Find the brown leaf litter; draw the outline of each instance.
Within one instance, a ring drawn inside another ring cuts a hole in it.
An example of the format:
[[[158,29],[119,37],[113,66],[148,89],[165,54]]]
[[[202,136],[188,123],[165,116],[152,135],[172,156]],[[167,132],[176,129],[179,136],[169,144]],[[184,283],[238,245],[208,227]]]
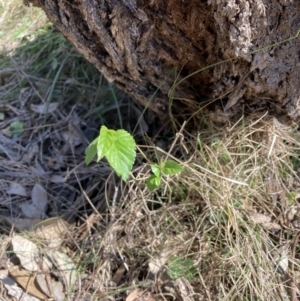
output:
[[[14,111],[11,104],[6,110],[6,118],[0,129],[0,183],[1,187],[0,194],[0,205],[7,217],[30,218],[38,219],[55,216],[70,209],[74,215],[83,204],[84,196],[78,185],[78,181],[82,183],[83,190],[94,185],[92,201],[97,198],[97,204],[103,198],[99,195],[104,192],[95,188],[103,186],[111,170],[105,166],[97,165],[87,167],[84,163],[84,151],[89,142],[86,138],[88,130],[96,133],[96,129],[90,127],[78,116],[76,106],[72,108],[70,112],[61,109],[56,106],[49,106],[53,110],[47,113],[46,118],[44,113],[27,111],[24,106],[22,115],[15,116],[15,112],[18,107],[17,103]],[[6,137],[1,131],[9,121],[17,119],[24,124],[24,131],[19,138]],[[83,200],[77,203],[78,208],[71,207],[79,197]]]
[[[6,259],[10,281],[14,281],[24,288],[25,292],[42,300],[55,296],[55,300],[63,300],[66,292],[81,293],[73,289],[77,277],[75,264],[69,255],[84,250],[84,254],[80,255],[78,260],[93,247],[93,238],[98,239],[100,233],[95,233],[95,229],[104,229],[107,225],[107,220],[101,225],[100,220],[106,216],[100,217],[99,212],[106,212],[108,202],[114,195],[117,200],[125,193],[122,184],[105,162],[87,166],[84,162],[84,152],[87,146],[99,130],[91,120],[91,110],[83,117],[81,105],[65,106],[61,103],[32,102],[33,90],[23,89],[20,93],[19,100],[4,107],[3,120],[0,124],[0,207],[1,215],[7,224],[16,230],[27,230],[28,239],[18,235],[11,237],[11,246],[13,253],[18,259],[19,263],[12,262],[10,257]],[[5,130],[14,120],[23,125],[23,129],[17,137]],[[82,277],[81,281],[88,288],[91,284],[97,292],[99,277],[90,278],[90,274]],[[125,265],[121,264],[113,279],[116,285],[121,284]],[[141,135],[149,128],[141,117],[141,124],[137,132]],[[135,120],[140,117],[141,111],[133,106],[129,105],[130,109],[136,115]],[[107,113],[111,118],[116,108],[107,108]],[[73,232],[74,225],[70,225],[76,220],[78,228]],[[96,269],[106,270],[100,263]],[[128,115],[128,121],[133,126],[133,121]],[[118,212],[111,212],[112,217],[117,216]],[[83,243],[83,247],[77,245],[78,241]],[[62,216],[67,222],[56,216]],[[106,260],[101,263],[106,265]]]
[[[61,246],[67,242],[70,229],[69,225],[61,219],[56,219],[58,215],[72,216],[72,220],[78,219],[81,209],[85,215],[94,210],[86,208],[86,196],[92,204],[98,208],[106,208],[106,201],[104,187],[111,170],[108,166],[99,164],[87,167],[84,162],[84,151],[89,142],[86,137],[97,134],[97,129],[90,127],[78,114],[77,106],[62,109],[62,104],[31,104],[29,112],[26,103],[19,102],[5,107],[5,119],[0,124],[0,202],[1,216],[10,224],[21,230],[27,229],[31,231],[31,241],[20,236],[14,236],[11,241],[13,251],[22,265],[10,264],[9,275],[30,294],[41,300],[45,300],[55,295],[55,300],[62,300],[66,297],[64,292],[73,288],[76,277],[74,264]],[[15,119],[24,125],[24,130],[19,137],[14,137],[3,131]],[[56,272],[46,267],[45,262],[46,257],[54,264]],[[53,277],[49,273],[55,273],[61,282],[53,281]],[[38,241],[42,246],[37,246],[33,241]],[[45,254],[42,260],[41,252]],[[40,222],[45,218],[47,222]]]

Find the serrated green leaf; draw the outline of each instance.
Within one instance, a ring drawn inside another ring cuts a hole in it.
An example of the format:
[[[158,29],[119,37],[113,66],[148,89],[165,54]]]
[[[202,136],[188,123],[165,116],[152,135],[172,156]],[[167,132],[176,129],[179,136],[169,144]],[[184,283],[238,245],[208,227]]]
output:
[[[168,175],[172,175],[177,174],[183,171],[183,168],[176,162],[172,160],[165,161],[162,167],[162,173]]]
[[[133,138],[129,133],[124,130],[111,130],[104,126],[101,126],[99,137],[94,140],[89,146],[85,152],[86,156],[85,160],[88,165],[97,153],[97,161],[101,160],[104,157],[106,157],[110,165],[115,171],[117,175],[121,177],[123,181],[127,181],[131,170],[133,166],[136,154],[136,146],[135,142]]]
[[[117,130],[112,137],[111,144],[107,152],[106,156],[108,161],[111,166],[122,179],[123,181],[127,181],[129,175],[134,163],[136,154],[136,146],[135,142],[133,138],[129,133],[124,130]]]
[[[114,138],[116,131],[112,130],[109,130],[106,126],[102,126],[100,130],[100,133],[98,138],[97,139],[97,162],[101,160],[105,155],[106,157],[109,150],[112,146]]]
[[[147,180],[146,183],[147,187],[150,191],[154,191],[157,187],[158,188],[161,182],[161,177],[159,177],[155,175],[151,175]]]
[[[129,133],[124,130],[118,130],[116,131],[108,129],[104,126],[102,126],[100,131],[100,135],[97,141],[97,151],[98,161],[105,156],[107,159],[110,165],[115,171],[117,175],[121,177],[123,181],[127,181],[130,172],[133,166],[135,158],[136,152],[136,146],[135,142],[133,138]]]
[[[160,167],[156,164],[151,164],[150,167],[151,165],[151,169],[155,176],[157,177],[161,177],[161,171]]]
[[[175,256],[174,256],[170,258],[169,263],[168,261],[167,273],[171,278],[175,280],[181,277],[183,277],[190,281],[194,278],[197,272],[194,266],[194,262],[192,259],[188,258],[182,258]]]
[[[98,138],[96,138],[96,139],[92,141],[90,145],[86,148],[85,153],[85,161],[86,165],[89,165],[94,157],[96,156],[97,152],[97,148]]]

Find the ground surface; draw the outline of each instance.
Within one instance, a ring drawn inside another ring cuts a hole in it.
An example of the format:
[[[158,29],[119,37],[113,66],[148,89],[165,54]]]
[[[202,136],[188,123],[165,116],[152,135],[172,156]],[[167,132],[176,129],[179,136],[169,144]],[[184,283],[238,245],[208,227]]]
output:
[[[298,295],[299,269],[299,199],[300,137],[297,125],[283,124],[263,110],[254,114],[225,122],[219,119],[217,123],[211,114],[201,107],[186,122],[173,120],[168,124],[158,126],[153,117],[110,84],[55,31],[40,12],[21,8],[17,1],[1,2],[1,40],[5,46],[0,55],[0,205],[1,229],[0,292],[3,300],[35,300],[48,299],[52,296],[56,300],[184,300],[296,300]],[[127,183],[122,183],[105,161],[85,166],[83,153],[103,124],[115,129],[124,128],[134,134],[139,146],[134,169]],[[149,164],[168,158],[177,161],[185,170],[178,176],[163,176],[160,188],[151,193],[144,183],[151,173]]]

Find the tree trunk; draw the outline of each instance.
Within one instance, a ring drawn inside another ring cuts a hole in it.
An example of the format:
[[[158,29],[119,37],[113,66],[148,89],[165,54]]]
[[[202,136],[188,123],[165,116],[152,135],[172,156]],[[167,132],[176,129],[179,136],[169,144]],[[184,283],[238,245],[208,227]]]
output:
[[[202,100],[211,99],[219,99],[215,103],[220,105],[224,115],[229,116],[241,111],[241,106],[254,110],[264,107],[282,114],[286,114],[296,120],[300,115],[299,107],[300,95],[300,40],[295,37],[300,27],[300,1],[293,0],[160,0],[25,0],[43,8],[50,19],[61,32],[108,79],[135,98],[141,104],[150,108],[160,116],[166,116],[170,108],[179,115],[197,108]],[[264,46],[276,44],[263,50]]]

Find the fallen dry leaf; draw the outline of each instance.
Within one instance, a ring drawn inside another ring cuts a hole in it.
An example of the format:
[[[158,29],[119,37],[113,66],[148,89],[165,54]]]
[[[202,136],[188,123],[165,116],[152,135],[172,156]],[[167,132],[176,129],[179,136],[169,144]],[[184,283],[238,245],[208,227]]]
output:
[[[76,280],[77,276],[77,272],[76,267],[71,258],[66,254],[57,251],[51,250],[46,250],[47,255],[52,259],[60,273],[64,281],[65,285],[68,291],[73,286]]]
[[[124,265],[122,264],[117,270],[114,275],[112,279],[112,280],[116,285],[117,286],[118,286],[126,270]]]
[[[17,285],[17,284],[12,278],[8,276],[8,271],[0,271],[0,279],[2,282],[7,291],[7,294],[12,297],[16,299],[13,300],[32,301],[39,301],[42,300],[35,297],[28,294],[25,294],[23,289]]]
[[[63,176],[59,175],[53,175],[50,177],[50,181],[53,183],[63,183],[65,182],[65,178]]]
[[[28,195],[26,189],[20,184],[16,182],[11,182],[9,187],[6,192],[7,194],[12,195],[18,195],[26,197],[28,197]]]
[[[63,219],[59,218],[51,218],[41,222],[35,226],[35,236],[41,240],[42,240],[45,245],[52,249],[59,247],[63,242],[65,239],[66,234],[68,230],[68,225]]]
[[[272,217],[271,216],[267,216],[263,214],[259,213],[252,213],[254,214],[250,214],[250,219],[254,222],[261,225],[267,229],[270,230],[280,230],[281,228],[281,226],[277,223],[272,221]]]
[[[38,183],[36,183],[33,188],[31,196],[33,204],[42,212],[44,213],[46,209],[46,207],[48,203],[47,193],[43,186]]]
[[[43,186],[38,183],[36,183],[33,188],[32,191],[31,195],[32,203],[31,201],[27,201],[20,204],[20,208],[25,216],[29,218],[36,219],[40,219],[44,217],[45,217],[45,213],[48,203],[47,193]]]
[[[28,201],[21,203],[19,206],[22,211],[22,212],[27,218],[34,219],[41,219],[45,217],[45,213],[44,212],[39,210],[31,201]]]
[[[126,301],[155,301],[155,299],[151,293],[147,292],[146,293],[141,290],[137,289],[135,289],[126,297]]]
[[[55,281],[49,277],[51,276],[43,273],[38,273],[36,276],[36,281],[41,291],[49,297],[54,297],[55,301],[63,301],[65,297],[64,293],[63,292],[63,287],[62,283]]]
[[[56,301],[64,301],[65,299],[65,294],[63,293],[64,289],[63,284],[61,282],[53,281],[53,280],[51,281],[52,285],[52,294],[55,300]]]
[[[36,273],[31,272],[27,270],[23,269],[19,266],[13,266],[13,267],[9,269],[9,273],[12,278],[27,292],[36,297],[42,300],[47,300],[47,296],[39,289],[37,284],[35,281],[35,277]]]
[[[12,239],[11,241],[13,249],[13,251],[19,259],[22,266],[29,271],[38,271],[39,269],[38,265],[36,261],[37,260],[39,260],[40,253],[38,248],[34,243],[23,237],[19,235],[15,235]]]
[[[139,290],[140,289],[136,289],[134,290],[127,296],[126,301],[135,301],[140,300],[141,296],[143,295],[143,291]]]
[[[31,104],[30,109],[35,112],[41,114],[46,114],[54,112],[57,108],[59,104],[58,102],[54,102],[49,104],[47,103],[39,105],[37,105]]]

